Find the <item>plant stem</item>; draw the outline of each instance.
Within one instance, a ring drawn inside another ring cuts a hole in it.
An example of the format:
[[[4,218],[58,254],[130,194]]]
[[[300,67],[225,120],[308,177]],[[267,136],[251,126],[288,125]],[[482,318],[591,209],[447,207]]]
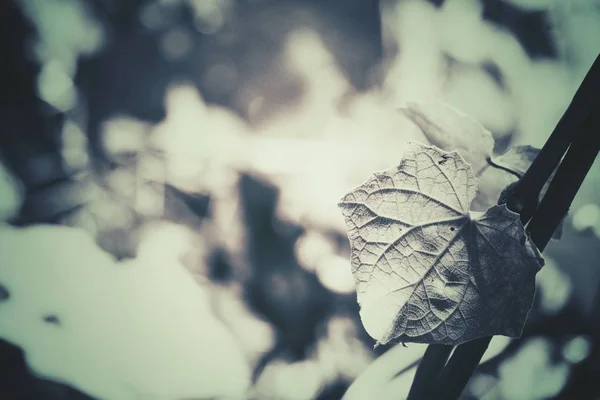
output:
[[[600,54],[586,75],[569,106],[533,163],[513,189],[513,195],[507,204],[508,208],[520,214],[522,222],[526,223],[533,215],[536,209],[540,192],[547,181],[557,166],[572,140],[575,133],[583,131],[586,119],[590,113],[600,89]]]
[[[595,98],[600,91],[600,56],[599,54],[568,108],[534,162],[510,193],[507,199],[507,207],[513,211],[519,213],[524,224],[532,219],[527,228],[532,240],[539,250],[543,251],[568,209],[600,150],[600,105]],[[427,399],[453,400],[458,399],[479,363],[493,337],[484,337],[458,346],[446,366],[436,373],[437,381],[434,387],[429,391],[425,390],[420,398]],[[538,208],[537,203],[541,190],[558,165],[566,150],[567,153]],[[436,379],[433,375],[428,379]]]
[[[579,135],[570,146],[561,165],[551,183],[535,214],[529,223],[528,228],[532,240],[539,248],[545,246],[551,238],[553,233],[550,228],[558,225],[567,212],[585,177],[592,166],[600,150],[600,115],[596,118],[591,118],[585,125],[584,129],[587,134]]]
[[[428,346],[422,359],[419,364],[408,395],[407,400],[415,400],[421,398],[425,393],[429,387],[429,383],[433,380],[435,380],[444,367],[454,346],[434,344]]]
[[[458,399],[464,388],[468,382],[473,372],[480,362],[491,341],[492,336],[476,339],[465,344],[458,346],[450,360],[439,376],[438,381],[426,398],[430,399],[443,400]],[[468,374],[464,371],[471,371]]]

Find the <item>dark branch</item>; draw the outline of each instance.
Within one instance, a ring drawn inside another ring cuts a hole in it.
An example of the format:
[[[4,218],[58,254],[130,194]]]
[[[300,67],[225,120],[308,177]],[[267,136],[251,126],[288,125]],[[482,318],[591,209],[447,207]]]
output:
[[[542,252],[566,213],[600,150],[600,103],[595,99],[600,91],[600,56],[598,56],[585,78],[568,108],[534,162],[507,197],[507,207],[520,214],[523,224],[531,220],[527,228],[533,242]],[[458,346],[447,364],[441,371],[435,371],[422,380],[428,382],[437,381],[431,390],[420,389],[419,393],[425,390],[421,396],[414,399],[430,399],[453,400],[458,399],[479,363],[493,337],[484,337]],[[542,188],[556,169],[566,151],[566,155],[541,202],[537,207],[537,202]],[[425,356],[421,364],[428,362],[441,362],[432,359],[427,361]]]

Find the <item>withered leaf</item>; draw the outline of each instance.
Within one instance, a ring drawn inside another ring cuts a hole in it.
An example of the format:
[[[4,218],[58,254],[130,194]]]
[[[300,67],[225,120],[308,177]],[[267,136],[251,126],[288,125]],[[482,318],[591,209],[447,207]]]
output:
[[[499,167],[511,172],[518,177],[522,177],[529,168],[539,153],[540,149],[527,145],[522,146],[516,146],[509,148],[503,155],[492,157],[492,165]]]
[[[477,181],[469,164],[456,152],[445,152],[435,147],[413,144],[396,167],[377,174],[344,197],[339,204],[345,218],[352,252],[351,258],[362,322],[369,334],[380,344],[396,341],[456,345],[482,336],[497,335],[519,337],[532,304],[535,290],[535,275],[543,265],[543,258],[526,234],[518,216],[503,205],[495,205],[482,214],[468,211],[476,192]]]
[[[479,187],[481,191],[483,185],[486,196],[501,204],[505,203],[507,195],[512,189],[516,183],[525,173],[529,168],[541,150],[531,146],[524,145],[511,147],[504,154],[494,157],[490,160],[490,167],[483,171],[479,178],[480,180]],[[553,234],[552,238],[557,240],[562,238],[562,234],[564,227],[564,217]],[[553,173],[543,187],[539,197],[543,198],[554,175]],[[483,196],[477,196],[476,201],[480,202]]]
[[[539,153],[539,149],[529,146],[516,146],[511,148],[501,155],[492,157],[488,159],[488,166],[481,171],[477,178],[479,179],[478,192],[471,209],[480,211],[486,209],[492,205],[498,203],[503,203],[502,195],[509,189],[522,177]]]

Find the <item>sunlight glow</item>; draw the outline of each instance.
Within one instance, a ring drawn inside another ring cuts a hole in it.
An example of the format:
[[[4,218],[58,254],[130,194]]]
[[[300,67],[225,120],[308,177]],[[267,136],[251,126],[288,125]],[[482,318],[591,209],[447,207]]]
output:
[[[116,156],[131,153],[136,153],[144,149],[146,136],[150,126],[144,122],[131,118],[118,116],[105,121],[102,125],[102,143],[106,151],[111,155]]]
[[[3,266],[0,279],[13,296],[0,307],[0,336],[25,349],[29,366],[40,376],[66,382],[96,397],[119,400],[137,399],[142,392],[144,398],[240,397],[248,387],[249,371],[234,338],[213,315],[208,300],[208,293],[199,286],[185,269],[173,259],[182,243],[178,229],[166,227],[144,236],[140,257],[125,263],[115,263],[110,256],[99,249],[87,235],[73,228],[42,226],[28,229],[0,228],[0,262]],[[56,315],[61,328],[43,321],[41,315]],[[25,245],[30,251],[19,251]],[[213,363],[217,357],[222,363]]]
[[[47,102],[59,110],[63,111],[67,111],[74,107],[77,100],[77,94],[71,78],[64,70],[61,64],[55,61],[50,61],[44,65],[41,72],[38,77],[38,90],[40,98]]]
[[[15,216],[22,204],[24,192],[21,184],[15,178],[5,167],[0,161],[0,223]]]
[[[573,226],[575,230],[580,231],[584,231],[590,229],[594,231],[600,238],[600,207],[594,203],[590,203],[583,206],[577,210],[573,216],[572,221]]]
[[[562,352],[563,356],[569,363],[576,364],[581,362],[585,360],[589,355],[591,350],[591,346],[589,338],[582,336],[576,336],[567,342],[564,346]]]
[[[71,121],[66,121],[63,127],[62,134],[62,149],[61,154],[64,162],[69,170],[76,171],[85,168],[88,164],[89,158],[87,152],[88,141],[85,134],[75,122]]]

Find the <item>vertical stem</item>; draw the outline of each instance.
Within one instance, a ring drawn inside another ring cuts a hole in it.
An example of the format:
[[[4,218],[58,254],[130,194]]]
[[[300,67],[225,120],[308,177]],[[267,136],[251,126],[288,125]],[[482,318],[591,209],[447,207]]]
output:
[[[553,231],[551,227],[557,226],[568,211],[573,200],[600,150],[600,115],[591,119],[584,127],[586,134],[579,135],[570,147],[561,165],[551,183],[534,216],[529,223],[528,228],[533,242],[539,247],[544,247],[552,237]]]
[[[558,123],[537,157],[530,167],[519,181],[513,190],[512,201],[507,202],[508,208],[521,214],[521,220],[525,223],[530,219],[535,211],[540,191],[558,165],[561,159],[572,140],[575,133],[584,130],[582,126],[589,115],[600,90],[600,54],[589,70],[566,111]]]
[[[453,348],[453,346],[447,345],[429,345],[418,367],[410,389],[410,391],[406,400],[416,400],[421,398],[426,392],[431,382],[435,380],[444,367]]]

